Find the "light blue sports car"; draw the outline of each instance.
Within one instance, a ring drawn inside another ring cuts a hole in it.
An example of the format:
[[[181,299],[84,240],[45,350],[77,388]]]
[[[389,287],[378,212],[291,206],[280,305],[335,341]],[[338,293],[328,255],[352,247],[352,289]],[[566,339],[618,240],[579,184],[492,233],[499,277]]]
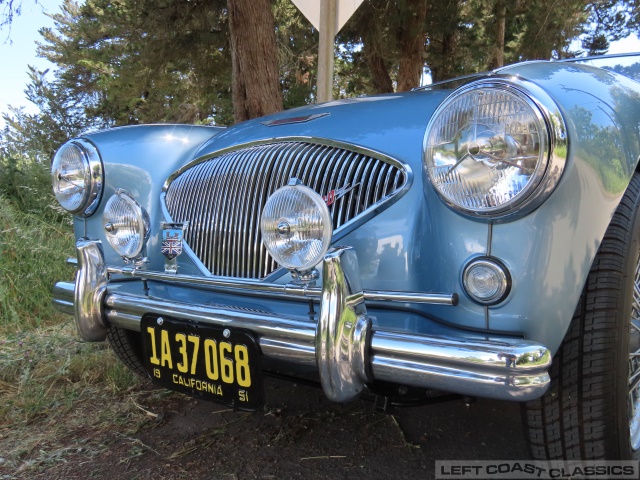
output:
[[[408,93],[340,100],[283,112],[228,128],[176,125],[122,127],[85,135],[63,144],[52,162],[53,189],[60,205],[73,214],[77,240],[76,283],[59,282],[54,289],[54,302],[75,318],[82,339],[110,342],[123,363],[162,386],[249,411],[262,407],[265,374],[316,381],[330,400],[347,403],[365,391],[381,405],[429,403],[446,393],[521,401],[525,427],[534,458],[630,459],[640,448],[640,86],[633,78],[640,57],[614,56],[563,62],[529,62],[417,89]]]

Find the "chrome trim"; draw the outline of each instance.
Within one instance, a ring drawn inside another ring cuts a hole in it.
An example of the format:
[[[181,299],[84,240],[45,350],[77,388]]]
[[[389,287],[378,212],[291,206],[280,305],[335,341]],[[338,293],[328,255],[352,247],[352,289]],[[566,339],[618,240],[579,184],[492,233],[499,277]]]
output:
[[[359,274],[356,253],[349,247],[342,247],[327,254],[323,266],[323,281],[321,309],[316,332],[315,351],[323,391],[330,400],[338,402],[345,402],[356,398],[371,379],[368,373],[369,357],[369,346],[371,334],[371,320],[367,315]]]
[[[95,212],[99,204],[103,190],[104,182],[104,170],[101,158],[97,147],[87,140],[82,139],[78,139],[73,142],[77,144],[84,150],[88,162],[90,175],[89,190],[87,205],[81,215],[85,217],[89,216]]]
[[[361,187],[339,199],[330,207],[334,228],[334,243],[381,211],[394,203],[409,189],[413,179],[411,169],[408,165],[381,153],[350,144],[308,137],[278,137],[234,146],[207,154],[185,165],[171,175],[164,184],[160,198],[163,213],[167,221],[192,219],[191,225],[201,225],[198,231],[193,229],[185,234],[186,252],[203,274],[208,276],[217,275],[234,278],[277,278],[286,272],[267,253],[260,241],[259,216],[269,195],[282,186],[293,176],[303,176],[306,185],[321,195],[341,187],[353,177]],[[214,214],[210,205],[201,208],[194,202],[187,204],[183,198],[190,193],[187,186],[174,200],[170,200],[171,186],[180,175],[190,176],[197,186],[196,190],[206,198],[216,199],[218,213]],[[227,183],[211,181],[213,177],[228,171],[237,164],[232,177]],[[211,166],[206,174],[193,169],[206,169],[201,164],[220,157],[219,163]],[[381,177],[376,188],[366,179],[372,175]],[[259,174],[263,169],[274,173],[268,177]],[[332,174],[323,174],[329,167],[333,167]],[[243,155],[247,156],[245,162],[236,161]],[[264,192],[259,195],[246,193]],[[237,221],[230,221],[235,214]],[[382,191],[381,186],[391,189]]]
[[[123,328],[140,331],[142,315],[154,313],[202,323],[243,329],[254,333],[263,355],[303,365],[317,365],[326,393],[335,400],[344,401],[357,394],[365,381],[389,381],[395,384],[438,389],[468,395],[478,395],[500,399],[526,401],[541,397],[549,386],[550,351],[536,342],[511,338],[473,338],[433,336],[395,332],[383,329],[371,330],[359,284],[357,258],[349,247],[331,251],[325,259],[320,324],[304,318],[218,305],[191,304],[111,291],[105,284],[106,271],[99,242],[84,239],[78,242],[80,265],[76,284],[58,283],[54,291],[56,304],[64,306],[72,293],[76,303],[80,300],[87,302],[84,307],[75,309],[79,330],[84,333],[96,324],[96,316],[100,314],[100,326],[106,323]],[[91,340],[100,340],[100,335],[82,336]]]
[[[463,270],[462,277],[462,284],[466,294],[470,298],[474,301],[482,305],[489,306],[495,305],[503,301],[510,293],[512,282],[510,273],[506,265],[495,257],[487,256],[480,256],[472,259],[467,263]],[[470,292],[468,286],[468,277],[470,269],[478,265],[483,265],[491,267],[501,274],[501,289],[495,295],[488,299],[479,298]]]
[[[548,372],[551,364],[551,353],[543,346],[530,341],[511,339],[466,340],[458,338],[429,337],[376,331],[372,337],[371,352],[371,370],[375,379],[398,383],[400,378],[407,384],[467,395],[508,400],[525,401],[537,398],[546,391],[550,383]]]
[[[512,75],[496,74],[489,78],[485,78],[465,85],[452,92],[440,105],[436,110],[428,124],[424,134],[422,154],[423,160],[423,174],[425,178],[425,185],[429,184],[446,205],[454,210],[469,217],[490,220],[510,221],[527,214],[539,207],[548,197],[558,184],[566,165],[568,141],[566,124],[558,106],[548,93],[534,83]],[[426,144],[428,136],[433,125],[441,111],[460,95],[479,88],[499,88],[514,93],[528,101],[546,129],[547,133],[545,144],[547,155],[545,168],[530,185],[528,196],[508,202],[495,210],[487,212],[480,212],[462,207],[450,201],[434,186],[425,166]]]
[[[150,234],[150,218],[148,213],[136,200],[131,193],[124,189],[117,189],[107,202],[103,213],[103,226],[107,234],[106,238],[111,247],[123,258],[129,261],[136,261],[141,260],[144,255],[145,250]],[[131,255],[127,256],[121,253],[111,242],[110,233],[106,226],[114,219],[109,219],[109,222],[104,223],[106,221],[105,214],[109,203],[113,197],[119,197],[129,204],[132,208],[138,224],[138,229],[141,233],[140,244]]]
[[[319,113],[302,116],[289,117],[283,118],[273,119],[261,122],[261,124],[270,127],[285,125],[291,124],[304,123],[320,118],[331,115],[328,111],[323,113]]]
[[[71,214],[81,217],[87,217],[93,214],[98,207],[103,190],[104,182],[104,170],[101,158],[97,147],[87,140],[83,139],[73,139],[59,149],[61,149],[66,145],[71,144],[79,150],[84,158],[84,176],[85,192],[81,206],[74,210],[70,211]]]
[[[70,315],[75,315],[74,301],[75,287],[75,283],[65,282],[59,282],[54,285],[52,296],[52,303],[60,312]]]
[[[242,292],[255,296],[265,296],[295,300],[321,299],[322,291],[320,287],[306,287],[301,285],[268,283],[251,279],[238,279],[223,277],[205,277],[177,274],[170,274],[147,270],[142,270],[130,267],[107,267],[108,275],[118,275],[145,280],[160,281],[169,283],[191,285],[225,293],[238,293]],[[366,301],[382,301],[406,303],[420,303],[455,306],[458,302],[458,295],[445,293],[400,292],[390,291],[365,290],[363,294]]]
[[[108,276],[106,267],[104,263],[101,242],[82,238],[76,242],[76,249],[79,266],[76,276],[74,292],[74,313],[77,329],[82,339],[88,341],[101,341],[106,338],[107,328],[103,315],[102,300],[107,290]]]

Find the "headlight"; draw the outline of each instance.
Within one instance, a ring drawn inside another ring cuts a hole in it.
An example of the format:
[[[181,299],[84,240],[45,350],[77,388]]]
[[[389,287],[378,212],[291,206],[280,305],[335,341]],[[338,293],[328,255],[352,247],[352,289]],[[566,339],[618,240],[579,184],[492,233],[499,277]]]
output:
[[[311,269],[321,261],[328,249],[332,238],[332,221],[326,204],[318,194],[309,188],[302,185],[295,185],[291,184],[281,188],[272,194],[267,201],[262,214],[261,223],[262,240],[269,252],[278,263],[286,268],[300,272],[306,272]]]
[[[555,187],[563,170],[566,150],[559,156],[554,150],[559,142],[563,144],[565,137],[564,122],[555,105],[548,95],[533,85],[525,87],[504,81],[493,80],[478,82],[462,88],[452,94],[436,111],[426,131],[424,146],[424,168],[425,176],[445,202],[459,211],[476,216],[500,217],[512,214],[516,206],[521,213],[525,207],[529,210],[537,207]],[[530,92],[533,88],[536,99]]]
[[[98,151],[92,144],[83,140],[74,140],[67,143],[60,148],[53,159],[51,171],[52,177],[52,185],[55,197],[62,207],[75,215],[86,216],[91,215],[97,207],[103,184],[103,170]]]
[[[123,190],[117,190],[113,196],[107,202],[103,214],[103,221],[107,240],[120,256],[130,259],[135,259],[140,255],[148,237],[150,220],[147,213],[133,198],[129,193]]]

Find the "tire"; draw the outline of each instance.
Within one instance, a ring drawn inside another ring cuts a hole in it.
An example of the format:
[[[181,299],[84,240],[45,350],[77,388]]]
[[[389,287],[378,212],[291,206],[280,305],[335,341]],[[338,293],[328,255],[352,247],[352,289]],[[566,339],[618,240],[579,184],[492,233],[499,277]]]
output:
[[[112,347],[117,357],[130,369],[141,376],[148,377],[144,364],[142,354],[142,346],[141,335],[137,332],[119,328],[111,325],[107,334],[107,339]]]
[[[555,357],[550,371],[551,385],[546,394],[539,399],[523,404],[521,410],[525,433],[532,455],[536,459],[631,459],[637,452],[640,441],[640,423],[630,426],[630,419],[640,420],[640,387],[630,388],[630,371],[640,375],[640,357],[631,357],[630,352],[640,352],[640,264],[640,174],[636,173],[613,217],[592,266],[568,331]],[[631,446],[630,433],[636,434],[635,447]],[[637,411],[634,417],[632,404]]]

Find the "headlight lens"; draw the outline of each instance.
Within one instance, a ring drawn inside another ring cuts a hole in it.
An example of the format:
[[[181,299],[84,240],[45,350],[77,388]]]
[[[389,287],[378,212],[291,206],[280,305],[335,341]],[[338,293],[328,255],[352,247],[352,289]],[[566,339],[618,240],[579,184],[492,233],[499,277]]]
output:
[[[320,262],[328,250],[332,236],[332,221],[326,204],[318,194],[309,188],[302,185],[288,185],[274,192],[267,201],[262,215],[261,222],[262,241],[269,252],[279,264],[291,270],[305,272],[311,269]]]
[[[148,237],[150,220],[147,213],[133,198],[129,193],[123,190],[117,190],[113,196],[107,201],[103,215],[103,221],[107,240],[120,256],[130,259],[135,259],[140,255]]]
[[[58,151],[53,159],[51,171],[53,192],[57,200],[63,208],[76,215],[87,216],[93,213],[98,205],[103,183],[103,169],[97,149],[91,143],[81,140],[74,140],[63,145]]]
[[[463,212],[478,216],[499,216],[525,201],[538,187],[548,171],[552,139],[545,120],[546,113],[522,90],[511,84],[484,81],[463,88],[451,95],[437,110],[430,123],[425,136],[424,153],[424,170],[426,176],[446,203]],[[563,131],[564,124],[560,116],[557,122]],[[561,168],[552,175],[560,176]]]

